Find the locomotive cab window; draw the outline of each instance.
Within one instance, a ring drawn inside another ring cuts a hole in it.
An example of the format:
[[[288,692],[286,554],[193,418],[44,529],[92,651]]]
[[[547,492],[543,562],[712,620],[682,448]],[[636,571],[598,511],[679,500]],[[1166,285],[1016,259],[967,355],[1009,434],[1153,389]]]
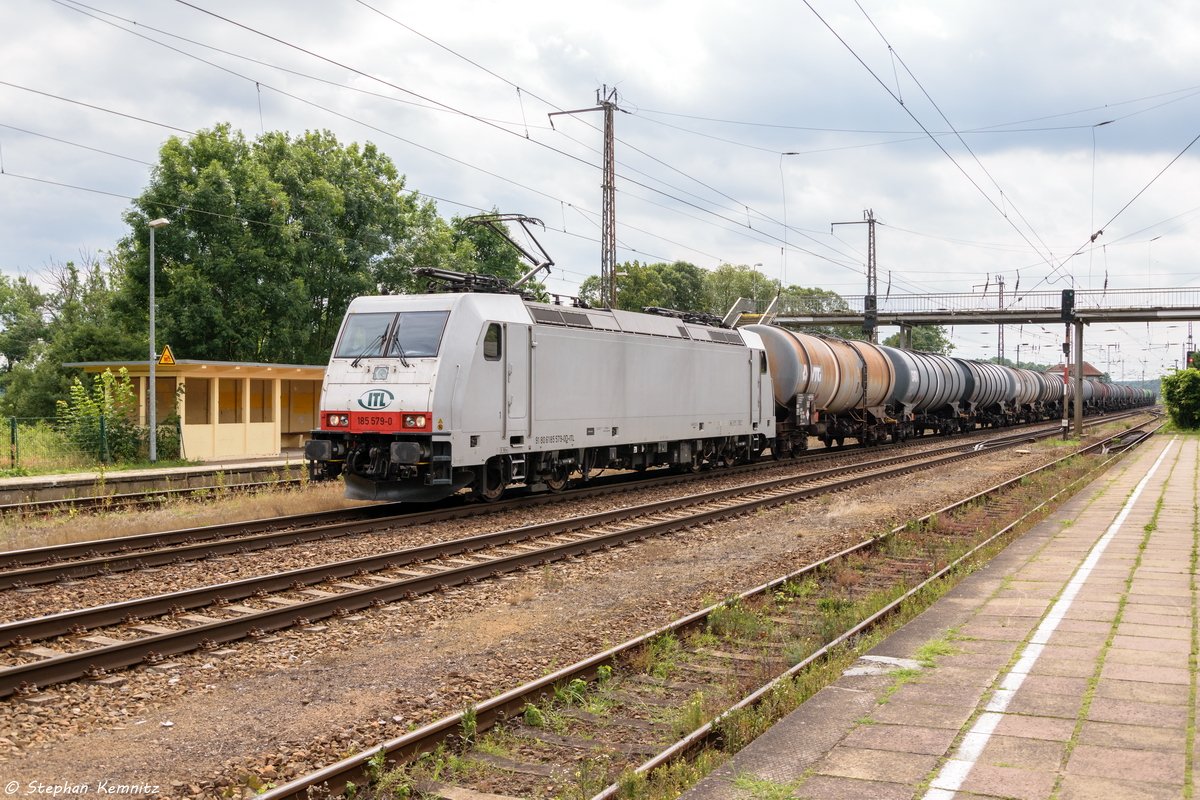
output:
[[[405,312],[398,315],[398,319],[389,341],[387,355],[393,357],[402,356],[416,358],[436,357],[447,316],[449,311],[431,311],[429,312]]]
[[[354,359],[388,357],[427,358],[436,356],[449,311],[411,311],[400,313],[358,313],[349,315],[334,357]]]
[[[491,323],[488,326],[483,339],[483,353],[486,360],[492,361],[496,361],[500,360],[502,354],[501,335],[501,326],[497,323]]]

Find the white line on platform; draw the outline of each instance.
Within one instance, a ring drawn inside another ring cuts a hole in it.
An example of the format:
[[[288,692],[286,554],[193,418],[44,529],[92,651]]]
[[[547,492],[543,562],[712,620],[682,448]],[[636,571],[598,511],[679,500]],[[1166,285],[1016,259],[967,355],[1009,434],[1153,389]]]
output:
[[[1152,467],[1139,483],[1115,519],[1093,546],[1088,555],[1049,612],[1031,637],[1016,665],[1006,674],[981,715],[964,738],[953,758],[946,762],[923,796],[923,800],[953,800],[954,795],[964,782],[981,754],[1011,701],[1043,651],[1045,645],[1064,617],[1108,545],[1115,536],[1128,516],[1143,490],[1157,470],[1176,440],[1172,439],[1166,446]]]

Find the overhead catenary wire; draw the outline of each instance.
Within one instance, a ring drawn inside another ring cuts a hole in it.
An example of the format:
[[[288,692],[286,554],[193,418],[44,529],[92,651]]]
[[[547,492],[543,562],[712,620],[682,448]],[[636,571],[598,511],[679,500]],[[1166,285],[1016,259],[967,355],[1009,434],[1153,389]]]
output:
[[[398,140],[425,150],[428,152],[448,158],[455,162],[478,170],[492,177],[498,178],[514,184],[522,188],[551,199],[557,199],[541,191],[506,178],[498,174],[476,166],[464,160],[453,157],[423,145],[416,142],[360,120],[327,107],[278,88],[255,80],[221,65],[216,64],[193,54],[187,53],[162,42],[150,38],[136,31],[117,26],[119,30],[130,33],[153,43],[167,48],[186,56],[194,59],[239,78],[247,81],[256,83],[256,85],[263,86],[282,95],[312,106],[350,121],[392,137]],[[626,181],[640,187],[664,196],[668,198],[685,204],[705,213],[712,215],[727,222],[732,222],[736,225],[737,221],[715,212],[710,209],[706,209],[694,203],[673,196],[661,190],[638,181],[632,180],[625,176]],[[291,45],[285,41],[264,33],[259,32],[247,26],[243,26],[239,23],[231,23],[251,31],[267,37],[273,40],[295,48],[305,53],[309,54],[350,70],[355,71],[353,67],[345,67],[338,62],[331,60],[295,45]],[[809,251],[803,251],[815,257],[824,259],[839,266],[845,266],[826,257]],[[581,160],[556,148],[548,148],[581,162]],[[481,117],[464,112],[456,112],[462,113],[471,118],[483,121]],[[394,88],[401,88],[381,79],[376,79],[385,84]],[[190,7],[196,7],[182,0],[176,0],[179,2]],[[225,18],[218,15],[212,14],[219,19],[225,20]],[[445,108],[450,109],[451,107],[444,104],[440,104]],[[54,0],[62,5],[66,5],[60,0]],[[657,235],[647,231],[647,235],[655,236]],[[73,3],[77,0],[67,0]],[[360,74],[366,75],[360,71],[356,71]],[[502,127],[497,129],[504,130]],[[293,72],[295,74],[302,74]]]
[[[951,128],[960,142],[991,181],[1003,198],[1004,194],[1003,190],[971,149],[954,128],[940,108],[904,61],[897,53],[858,1],[854,0],[855,4],[860,10],[888,48],[889,52],[899,61],[924,95],[941,117]],[[931,133],[930,138],[962,173],[1014,228],[1017,232],[1053,269],[1057,268],[1053,261],[1053,253],[1047,248],[1047,255],[1043,255],[1019,227],[1012,223],[1008,216],[974,180],[938,141]],[[926,127],[900,98],[890,90],[854,51],[849,46],[839,35],[839,40],[843,43],[868,71],[897,101],[905,111],[924,131]],[[1014,209],[1033,235],[1044,248],[1046,246],[1036,231],[1014,204]],[[817,14],[818,18],[828,27],[833,30],[824,19]],[[808,0],[804,0],[805,4],[812,10],[812,7]],[[817,13],[813,8],[813,14]],[[1012,204],[1011,198],[1008,203]]]
[[[922,132],[879,129],[834,128],[807,126],[800,126],[744,120],[717,118],[640,107],[638,114],[654,114],[723,124],[815,132],[868,134],[883,135],[908,135]],[[967,134],[987,133],[999,128],[1088,113],[1110,110],[1115,107],[1166,97],[1176,93],[1186,95],[1133,113],[1138,114],[1200,94],[1200,85],[1185,88],[1123,101],[1118,101],[1071,111],[1011,122],[976,127],[960,131]],[[1093,123],[1082,123],[1076,125],[1028,129],[1020,132],[1036,132],[1083,129],[1091,127]],[[934,131],[934,135],[951,135],[951,131]]]
[[[377,130],[406,143],[421,147],[427,151],[445,156],[432,148],[422,146],[403,137],[400,137],[388,131],[383,130],[375,126],[370,125],[345,114],[340,113],[321,105],[305,99],[289,92],[284,91],[275,87],[266,85],[247,76],[242,75],[234,71],[222,66],[198,57],[193,54],[172,47],[156,40],[150,38],[141,33],[117,26],[121,30],[136,35],[153,43],[166,47],[187,57],[193,58],[201,62],[240,78],[256,84],[256,89],[265,86],[276,92],[325,111],[328,113],[332,113],[344,119],[361,124],[373,130]],[[625,176],[626,181],[661,195],[677,202],[681,202],[698,210],[714,216],[718,219],[722,220],[728,223],[731,222],[735,225],[739,224],[737,221],[732,219],[728,216],[714,212],[710,209],[706,209],[696,204],[685,201],[673,196],[668,193],[650,186],[638,181],[632,181]],[[337,65],[354,71],[354,68],[350,67],[346,67],[339,62],[324,57],[313,53],[305,48],[301,48],[276,37],[257,31],[249,26],[245,26],[235,22],[233,24],[234,24],[247,30],[264,36],[287,46],[292,47],[313,56]],[[800,249],[799,251],[823,260],[825,260],[837,266],[844,267],[848,265],[828,257],[821,254],[806,250]],[[53,0],[56,2],[65,7],[78,11],[79,9],[73,7],[76,5],[90,9],[91,7],[85,5],[77,0]],[[817,240],[798,229],[797,232],[815,242],[824,246],[829,246],[822,242]],[[501,178],[503,180],[507,180],[512,183],[517,183],[509,179],[505,179],[501,176],[486,170],[481,170],[486,174]],[[386,85],[393,86],[394,88],[398,88],[402,91],[407,91],[400,87],[395,87],[395,85],[377,78],[379,80]],[[477,115],[466,114],[469,118],[485,121],[485,120]],[[556,148],[549,148],[552,150],[575,159],[575,157],[568,154],[564,153]],[[224,21],[228,21],[227,19],[219,15],[213,14],[210,12],[203,12],[205,13],[209,13],[213,16]],[[237,56],[239,54],[235,54],[230,51],[221,50],[220,48],[211,48],[222,52]],[[455,159],[451,158],[459,163],[462,163],[468,166],[474,166],[460,159]],[[184,5],[194,8],[198,8],[190,3],[183,2],[183,0],[178,0]],[[138,23],[122,18],[117,17],[120,19],[131,24],[137,25]],[[193,40],[184,40],[200,45],[198,46],[211,47],[209,46],[198,43]],[[645,235],[656,236],[658,235],[644,230]],[[288,70],[293,74],[301,75],[305,74],[292,70]],[[445,109],[450,109],[453,108],[445,104],[439,104]],[[712,224],[712,221],[700,220],[701,223]],[[255,59],[249,59],[257,63],[261,63],[265,65],[265,62],[262,62]],[[771,237],[777,242],[782,241],[779,237]],[[545,196],[545,193],[537,190],[533,190],[537,193]],[[677,209],[667,209],[677,213],[679,213]],[[727,259],[720,259],[723,263],[727,263]],[[334,83],[334,85],[340,85],[333,82],[324,81],[328,83]],[[167,33],[165,35],[175,36],[176,35]],[[358,74],[365,74],[358,70]],[[147,29],[148,29],[148,26],[140,26]],[[366,74],[366,77],[374,77]],[[513,133],[512,131],[503,131],[506,132]],[[532,187],[521,187],[528,189]],[[627,247],[626,247],[622,249],[632,249]],[[786,242],[784,242],[786,249],[787,245]],[[497,128],[500,130],[505,130],[502,128]],[[178,39],[183,37],[174,37]],[[429,101],[432,102],[437,103],[437,101]],[[518,182],[516,185],[521,186]],[[99,12],[103,14],[107,12]],[[274,65],[266,65],[270,67]],[[312,76],[304,76],[308,78]],[[317,79],[321,81],[325,79]],[[415,96],[421,97],[419,94]],[[387,98],[391,100],[395,98]],[[420,106],[424,108],[428,106]],[[759,237],[751,237],[755,239]],[[67,5],[68,2],[72,5]],[[202,11],[204,9],[197,9]],[[110,25],[114,23],[109,22]],[[677,189],[677,187],[671,187]],[[638,252],[635,249],[634,252]]]
[[[510,80],[436,40],[418,31],[410,26],[370,5],[363,0],[354,0],[359,4],[388,19],[399,26],[474,66],[499,80],[516,89],[519,94],[522,90],[520,85]],[[618,141],[625,146],[684,177],[691,179],[710,191],[723,197],[734,203],[739,203],[736,199],[701,180],[636,147],[623,138],[618,137]],[[531,95],[547,105],[561,112],[562,107],[543,98]],[[598,130],[593,124],[584,120],[578,120],[593,130]],[[698,196],[687,192],[698,200],[703,200]],[[588,149],[594,152],[599,152],[589,145]],[[778,223],[767,216],[763,215],[765,219]],[[677,191],[685,191],[678,187],[671,187]],[[765,148],[760,148],[769,152],[775,152]],[[625,164],[625,169],[630,169],[629,165]],[[578,144],[583,144],[576,140],[572,139]],[[638,170],[640,174],[646,174]],[[804,235],[802,231],[796,231]]]
[[[0,127],[2,127],[37,137],[42,138],[80,148],[112,157],[129,161],[148,166],[153,166],[153,163],[140,159],[116,153],[65,139],[3,123],[0,123]]]
[[[706,231],[701,230],[694,232],[700,234],[700,236],[693,237],[690,235],[676,235],[672,236],[672,239],[687,241],[694,243],[701,241],[701,237],[707,237],[708,235]],[[562,193],[555,191],[550,187],[542,185],[539,181],[534,180],[530,181],[534,187],[543,188],[550,188],[550,192],[553,194],[558,194],[562,197]],[[654,225],[644,225],[642,226],[651,229],[649,230],[654,230],[658,233],[670,233],[670,229],[666,228],[655,228]],[[747,218],[739,213],[737,221],[741,224],[746,225],[746,227],[749,227]],[[276,102],[270,102],[270,98],[268,98],[268,109],[272,111],[272,117],[275,114],[274,109],[276,106]],[[689,222],[701,215],[688,215],[688,212],[684,211],[685,215],[684,219]],[[303,96],[308,96],[313,97],[319,99],[316,95],[306,91],[302,90],[297,93]],[[842,252],[846,248],[842,248],[839,243],[832,240],[823,240],[831,243],[837,249],[841,249]],[[243,95],[239,92],[238,100],[241,101],[251,100],[250,95]],[[641,238],[640,236],[631,236],[630,244],[635,245]],[[410,42],[401,42],[401,47],[412,47],[414,43]],[[661,174],[661,170],[648,169],[648,172],[657,173]],[[745,261],[756,260],[768,260],[763,258],[749,258]],[[81,180],[77,180],[73,182],[81,182],[85,185],[88,185],[88,181]],[[756,216],[754,226],[755,228],[760,227],[760,222],[759,224],[757,220]],[[335,103],[327,103],[335,107],[341,106],[341,103]],[[402,133],[404,132],[403,128],[397,127],[393,129]],[[389,122],[383,122],[382,127],[393,127],[387,123]],[[1021,287],[1024,288],[1028,286],[1028,282],[1022,282]],[[913,102],[914,98],[910,97],[904,99],[909,102]],[[719,225],[724,225],[729,223],[720,222],[720,221],[714,221]],[[697,170],[702,175],[708,171],[706,170]],[[417,108],[431,108],[422,104]],[[100,144],[97,139],[95,142],[90,142],[87,144]],[[473,158],[468,155],[467,160],[472,162]],[[647,199],[652,201],[656,198],[647,196]],[[253,48],[257,50],[263,49],[262,47],[257,46]],[[683,181],[675,181],[681,185],[685,185]],[[505,116],[501,113],[499,114],[493,114],[493,116]],[[402,160],[397,162],[397,166],[401,166]],[[228,38],[228,35],[222,34],[222,38]],[[635,163],[640,163],[644,168],[644,163],[635,161]],[[204,5],[212,5],[210,4],[203,4],[203,0],[198,0]],[[442,110],[438,109],[438,114],[443,113]],[[482,200],[474,200],[478,203],[482,203]],[[816,251],[821,251],[822,248],[818,247]],[[439,99],[442,100],[446,100],[446,96]],[[720,247],[716,248],[707,248],[710,249],[718,249],[719,252]],[[223,61],[229,61],[226,59],[217,59]],[[533,112],[533,108],[530,106],[530,112]],[[788,232],[788,236],[792,237],[792,234]],[[354,115],[353,109],[351,114],[349,115],[352,116]],[[667,205],[670,205],[670,201],[667,201]],[[445,62],[445,59],[439,59],[444,62]],[[448,194],[455,194],[452,191]],[[655,149],[653,148],[649,150],[655,151]],[[481,110],[479,109],[469,109],[472,110]],[[254,70],[253,72],[258,72],[260,71]],[[115,150],[119,150],[119,148],[115,148]],[[503,169],[499,171],[503,173]],[[514,109],[514,115],[516,110]],[[319,119],[318,121],[318,127],[319,125]],[[886,127],[885,125],[880,127]],[[586,138],[585,136],[580,138]],[[517,178],[521,178],[518,175]],[[638,194],[642,194],[639,191]],[[271,31],[274,32],[279,32],[277,31]],[[357,83],[362,83],[360,82],[354,82]],[[17,145],[20,146],[25,146],[23,145]],[[194,49],[193,47],[189,49]],[[186,121],[191,121],[190,119]],[[113,147],[109,149],[114,149]],[[707,216],[706,214],[702,216]],[[839,258],[838,256],[834,258]],[[117,104],[120,106],[120,103]],[[775,231],[778,233],[778,230]],[[1015,114],[1012,116],[1016,116]],[[378,106],[378,104],[375,105]],[[9,165],[12,166],[12,164]],[[28,170],[25,171],[28,172]],[[670,176],[667,177],[670,178]],[[717,185],[720,186],[720,184]]]
[[[502,132],[519,135],[500,126],[495,126],[478,116],[425,96],[399,86],[393,83],[305,48],[198,6],[186,0],[175,0],[176,2],[255,34],[357,74],[448,109],[452,109],[468,118],[491,125]],[[687,201],[672,197],[676,201],[726,220],[736,222],[708,209],[703,208]],[[560,154],[578,160],[575,156],[535,140],[529,140]],[[671,197],[667,193],[637,181],[630,181],[642,188]],[[771,237],[782,242],[778,237]],[[824,257],[813,253],[819,258]]]
[[[1200,141],[1200,133],[1177,154],[1144,186],[1102,226],[1093,234],[1077,249],[1063,260],[1063,265],[1084,252],[1088,249],[1088,245],[1094,243],[1098,237],[1140,197],[1198,141]],[[1034,290],[1043,283],[1048,281],[1048,277],[1044,277],[1034,286]]]

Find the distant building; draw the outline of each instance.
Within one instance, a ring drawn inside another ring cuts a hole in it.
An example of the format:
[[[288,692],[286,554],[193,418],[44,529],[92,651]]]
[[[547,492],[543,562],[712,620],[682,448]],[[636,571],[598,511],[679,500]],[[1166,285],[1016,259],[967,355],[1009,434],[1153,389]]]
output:
[[[232,456],[280,454],[285,447],[300,447],[316,424],[318,405],[325,367],[318,366],[187,360],[179,359],[172,365],[156,364],[156,418],[161,423],[175,410],[176,390],[182,386],[177,413],[181,421],[183,456],[189,459]],[[116,372],[125,367],[133,383],[139,402],[139,424],[148,424],[149,362],[122,361],[118,362],[75,362],[63,366],[80,368],[89,373]]]
[[[1105,373],[1091,365],[1089,362],[1083,361],[1083,377],[1090,379],[1100,379],[1104,377]],[[1046,372],[1062,375],[1065,365],[1061,364],[1048,368]],[[1072,377],[1075,373],[1073,368],[1071,372]]]

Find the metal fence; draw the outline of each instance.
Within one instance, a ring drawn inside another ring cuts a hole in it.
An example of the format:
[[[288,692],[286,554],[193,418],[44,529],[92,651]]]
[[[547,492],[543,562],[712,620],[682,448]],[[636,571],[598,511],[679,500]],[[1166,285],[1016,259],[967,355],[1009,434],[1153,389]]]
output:
[[[7,446],[4,450],[3,467],[10,471],[32,474],[76,469],[85,470],[103,466],[116,466],[149,462],[149,428],[123,419],[110,420],[102,417],[92,421],[68,425],[56,418],[22,418],[10,417],[7,422]],[[184,457],[180,428],[177,424],[158,424],[157,429],[157,459],[165,461],[177,460]]]

